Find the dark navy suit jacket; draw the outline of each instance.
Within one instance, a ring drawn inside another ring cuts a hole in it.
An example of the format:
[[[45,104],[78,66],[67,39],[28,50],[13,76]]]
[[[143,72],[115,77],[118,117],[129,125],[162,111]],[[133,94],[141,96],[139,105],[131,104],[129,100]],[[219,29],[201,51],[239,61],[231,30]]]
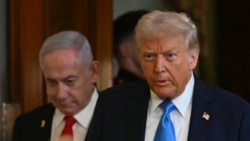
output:
[[[13,129],[13,141],[49,141],[50,139],[51,132],[52,120],[55,109],[52,105],[53,104],[47,104],[32,111],[19,116],[16,120]]]
[[[234,94],[216,87],[210,86],[204,83],[195,76],[195,83],[193,95],[193,99],[189,131],[188,136],[188,141],[250,141],[250,104]],[[147,84],[144,80],[143,82],[125,84],[110,88],[100,94],[93,119],[87,136],[86,141],[144,141],[148,107],[148,102],[150,98],[150,91]],[[202,117],[205,111],[210,115],[209,121]]]

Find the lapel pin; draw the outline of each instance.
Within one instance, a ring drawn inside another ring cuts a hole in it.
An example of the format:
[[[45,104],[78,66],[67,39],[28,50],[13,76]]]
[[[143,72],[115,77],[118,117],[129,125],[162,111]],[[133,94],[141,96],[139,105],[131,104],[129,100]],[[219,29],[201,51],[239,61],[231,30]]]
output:
[[[41,123],[41,128],[45,127],[45,125],[46,121],[44,120],[42,120]]]
[[[208,121],[210,117],[210,115],[206,112],[204,112],[202,116],[204,119]]]

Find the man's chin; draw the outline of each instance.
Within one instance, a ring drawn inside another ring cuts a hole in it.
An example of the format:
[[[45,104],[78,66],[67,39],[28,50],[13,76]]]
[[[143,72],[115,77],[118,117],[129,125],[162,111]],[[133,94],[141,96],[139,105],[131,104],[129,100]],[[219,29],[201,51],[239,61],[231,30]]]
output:
[[[74,108],[70,107],[60,107],[59,110],[66,115],[74,115],[76,113]]]

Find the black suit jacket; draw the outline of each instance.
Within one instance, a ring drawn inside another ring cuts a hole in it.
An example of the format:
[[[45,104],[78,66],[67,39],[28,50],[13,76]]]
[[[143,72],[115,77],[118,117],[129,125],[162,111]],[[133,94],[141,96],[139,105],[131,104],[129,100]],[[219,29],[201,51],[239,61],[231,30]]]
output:
[[[204,83],[195,77],[195,84],[194,89],[190,125],[188,137],[188,141],[250,141],[250,108],[249,104],[238,96],[229,92],[216,87],[209,86]],[[146,82],[141,82],[137,83],[132,83],[121,85],[107,89],[100,95],[96,109],[86,140],[89,141],[144,141],[147,116],[148,103],[150,96],[149,88]],[[204,112],[208,113],[210,116],[209,121],[202,117]]]
[[[13,133],[12,140],[15,141],[49,141],[50,139],[51,132],[52,120],[55,109],[52,105],[53,104],[47,104],[32,111],[19,116],[16,120],[13,129]]]

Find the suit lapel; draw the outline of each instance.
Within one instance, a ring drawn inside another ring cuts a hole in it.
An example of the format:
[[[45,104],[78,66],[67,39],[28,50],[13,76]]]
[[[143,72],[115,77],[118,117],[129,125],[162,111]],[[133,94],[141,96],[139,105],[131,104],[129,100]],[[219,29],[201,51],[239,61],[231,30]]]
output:
[[[210,123],[211,115],[211,111],[209,108],[213,97],[209,92],[208,86],[202,82],[196,77],[195,78],[195,83],[193,97],[192,107],[190,123],[188,138],[188,141],[198,141],[203,140],[201,141],[206,141],[208,138],[209,133],[208,130],[211,125]]]
[[[40,131],[39,135],[42,135],[38,138],[39,137],[36,137],[42,141],[49,141],[50,139],[51,134],[52,120],[55,109],[51,104],[49,104],[47,109],[44,114],[39,117],[40,119],[37,124],[37,125],[39,129],[39,133]]]
[[[140,83],[139,85],[135,85],[133,89],[133,93],[129,100],[127,112],[128,113],[127,118],[128,123],[127,127],[128,127],[127,131],[128,135],[127,136],[129,141],[144,141],[146,124],[147,115],[147,111],[149,98],[150,96],[149,89],[146,83]]]

